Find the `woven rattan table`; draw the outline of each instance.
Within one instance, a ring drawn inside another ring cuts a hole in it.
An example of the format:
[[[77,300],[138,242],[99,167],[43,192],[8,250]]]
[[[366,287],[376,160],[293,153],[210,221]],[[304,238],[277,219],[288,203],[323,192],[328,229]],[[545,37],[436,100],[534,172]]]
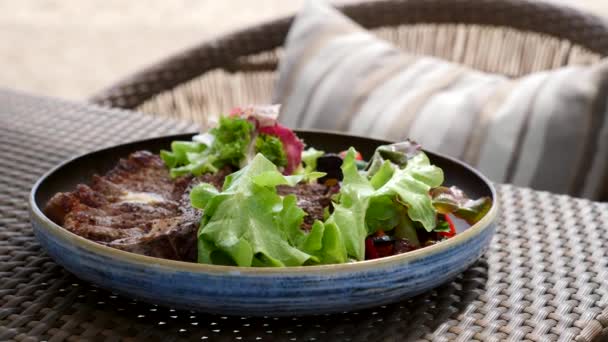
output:
[[[499,227],[491,248],[484,258],[450,284],[398,304],[358,312],[310,317],[274,318],[223,317],[159,307],[121,297],[77,279],[52,261],[40,248],[34,237],[29,223],[26,198],[34,181],[47,170],[64,159],[79,153],[126,141],[194,130],[189,124],[122,111],[37,97],[0,90],[0,340],[35,341],[134,340],[309,341],[340,341],[469,340],[600,341],[608,338],[608,205],[509,186],[499,186],[499,199],[502,210]]]

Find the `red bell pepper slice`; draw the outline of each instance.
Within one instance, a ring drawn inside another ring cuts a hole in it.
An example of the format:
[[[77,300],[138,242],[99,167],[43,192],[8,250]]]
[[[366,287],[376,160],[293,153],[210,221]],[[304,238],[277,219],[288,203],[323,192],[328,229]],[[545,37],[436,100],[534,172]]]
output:
[[[455,226],[452,219],[450,218],[449,214],[444,214],[444,217],[449,226],[450,229],[449,232],[441,232],[437,233],[441,236],[444,236],[449,238],[454,236],[455,234],[456,236],[456,231]]]
[[[365,252],[366,260],[375,259],[379,257],[378,251],[377,250],[372,239],[373,238],[367,238],[365,241]]]

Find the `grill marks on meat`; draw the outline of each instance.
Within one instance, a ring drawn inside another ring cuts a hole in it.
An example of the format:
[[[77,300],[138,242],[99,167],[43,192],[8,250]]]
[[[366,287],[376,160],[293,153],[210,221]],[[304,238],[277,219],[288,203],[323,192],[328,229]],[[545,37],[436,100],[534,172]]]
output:
[[[293,187],[282,185],[277,187],[278,194],[284,196],[291,194],[295,194],[297,198],[297,206],[304,210],[307,214],[304,218],[302,228],[307,231],[310,230],[315,220],[319,220],[323,221],[325,208],[330,206],[331,202],[331,196],[333,193],[330,188],[324,185],[316,183],[312,184],[300,183]]]
[[[146,151],[132,153],[127,159],[121,159],[117,166],[104,176],[94,176],[90,186],[79,184],[73,192],[56,194],[48,203],[45,211],[51,219],[71,232],[86,238],[115,248],[140,254],[163,258],[188,261],[196,261],[196,234],[202,213],[190,205],[189,193],[193,186],[201,182],[208,182],[220,188],[229,170],[223,170],[214,175],[209,174],[199,177],[182,177],[172,181],[167,169],[161,159],[156,155]]]

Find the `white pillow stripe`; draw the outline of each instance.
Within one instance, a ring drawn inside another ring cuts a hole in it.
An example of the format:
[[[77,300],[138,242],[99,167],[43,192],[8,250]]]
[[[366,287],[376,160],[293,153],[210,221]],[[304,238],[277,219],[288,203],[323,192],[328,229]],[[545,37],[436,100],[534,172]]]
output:
[[[337,113],[344,111],[343,105],[339,103],[325,100],[323,95],[329,93],[333,96],[340,98],[346,103],[352,103],[356,94],[353,89],[349,84],[345,83],[341,73],[348,73],[357,84],[361,80],[365,80],[369,73],[368,70],[378,66],[373,63],[369,64],[363,62],[367,60],[383,60],[391,55],[395,55],[395,51],[387,44],[375,44],[369,43],[365,40],[356,44],[359,46],[364,44],[368,47],[365,49],[352,51],[345,60],[337,65],[334,70],[323,79],[323,81],[315,91],[319,95],[311,99],[309,105],[308,112],[315,113],[323,113],[316,122],[316,125],[325,126],[336,124],[337,118]]]
[[[458,156],[462,154],[468,137],[475,127],[476,116],[465,113],[479,113],[480,105],[488,95],[487,89],[492,87],[497,81],[493,79],[485,79],[478,82],[472,82],[478,75],[469,73],[463,75],[450,87],[441,91],[429,98],[416,116],[410,130],[410,137],[416,140],[432,142],[426,148],[433,150],[441,150],[445,153]],[[448,111],[444,110],[446,104],[453,110]]]
[[[571,94],[586,93],[588,98],[594,97],[597,90],[587,82],[580,82],[582,75],[588,72],[587,68],[566,68],[552,74],[546,88],[539,96],[538,103],[534,108],[543,111],[535,114],[546,117],[547,123],[543,142],[538,144],[541,155],[538,160],[535,172],[529,179],[531,187],[551,188],[558,192],[569,192],[573,187],[582,158],[588,158],[584,154],[588,137],[594,129],[590,126],[592,122],[593,114],[590,107],[586,113],[564,110],[557,106],[561,105],[551,96],[546,95],[553,93],[577,107],[584,107],[584,98],[577,96],[571,96]],[[552,171],[550,176],[545,174],[547,169]],[[571,182],[563,182],[568,178]]]
[[[400,117],[396,118],[389,122],[387,135],[406,137],[405,132],[411,132],[412,125],[419,117],[418,115],[424,107],[429,99],[437,93],[448,88],[457,82],[464,74],[465,70],[460,68],[450,68],[444,73],[436,76],[434,81],[420,84],[411,92],[415,95],[411,97],[406,105],[401,107]]]
[[[354,115],[349,130],[357,134],[373,134],[371,127],[374,123],[378,121],[379,115],[385,115],[386,108],[391,106],[391,102],[407,93],[409,89],[415,87],[413,80],[420,74],[424,74],[436,67],[436,64],[431,60],[419,60],[397,74],[386,79],[384,84],[381,85],[370,94],[367,99],[361,106],[358,112],[353,110]]]
[[[454,156],[459,156],[461,160],[466,160],[475,165],[479,164],[480,157],[483,145],[489,134],[488,132],[494,118],[494,116],[505,102],[515,87],[515,84],[510,82],[502,82],[497,85],[489,85],[486,90],[486,95],[484,103],[479,104],[479,112],[474,117],[475,126],[470,131],[464,148],[461,154]],[[499,82],[499,80],[494,81]]]
[[[481,143],[482,149],[477,167],[492,177],[493,181],[502,182],[507,182],[507,170],[510,162],[513,157],[513,152],[517,143],[519,133],[524,121],[526,112],[538,87],[545,81],[545,74],[538,73],[523,80],[519,86],[512,88],[512,92],[507,97],[503,104],[494,115],[488,128],[488,132],[485,140]]]
[[[608,116],[608,108],[605,108],[603,125],[601,126],[601,132],[598,137],[597,142],[596,151],[592,157],[593,161],[585,183],[584,182],[583,194],[589,194],[590,197],[601,198],[605,199],[607,197],[599,197],[608,195],[608,156],[608,130],[608,119],[605,118]]]
[[[351,105],[347,108],[341,108],[341,111],[335,111],[337,116],[336,123],[337,130],[349,130],[351,123],[357,119],[353,117],[353,113],[355,113],[361,108],[372,92],[376,89],[392,75],[394,75],[407,66],[415,62],[415,58],[403,58],[399,55],[395,55],[385,61],[384,65],[380,66],[375,70],[369,70],[366,78],[361,80],[360,84],[357,84],[353,90],[352,88],[352,98]]]
[[[296,82],[293,87],[291,93],[286,95],[288,100],[283,100],[285,111],[294,112],[305,112],[308,104],[318,85],[325,75],[345,58],[352,47],[352,43],[359,41],[363,37],[369,37],[364,33],[359,32],[356,34],[350,34],[336,39],[332,39],[327,42],[327,48],[320,51],[315,55],[311,57],[301,69],[300,74],[307,75],[305,82]],[[296,126],[307,126],[316,118],[319,113],[313,117],[296,117]]]
[[[563,165],[550,165],[546,159],[545,147],[553,149],[553,146],[545,146],[545,141],[552,135],[558,135],[557,132],[548,131],[551,120],[555,120],[563,112],[571,112],[570,108],[564,108],[563,104],[555,100],[555,96],[561,97],[565,96],[563,90],[570,88],[569,84],[575,81],[572,77],[571,68],[565,68],[555,72],[549,73],[535,95],[534,101],[528,109],[528,116],[525,126],[522,130],[523,138],[520,151],[515,150],[517,164],[514,168],[513,178],[506,181],[521,184],[533,185],[534,181],[534,176],[537,172],[537,168],[542,167],[545,171],[541,177],[554,177],[560,184],[554,188],[558,192],[564,192],[569,182],[564,178],[558,179],[556,166],[563,170],[573,166],[567,162],[569,156],[563,155]],[[581,119],[577,119],[568,123],[566,129],[574,129]],[[567,136],[557,136],[558,140],[564,139],[571,144],[575,144],[582,139],[569,140]],[[563,98],[569,105],[573,105],[573,98]],[[550,170],[551,174],[546,173]],[[584,113],[576,113],[581,115]]]

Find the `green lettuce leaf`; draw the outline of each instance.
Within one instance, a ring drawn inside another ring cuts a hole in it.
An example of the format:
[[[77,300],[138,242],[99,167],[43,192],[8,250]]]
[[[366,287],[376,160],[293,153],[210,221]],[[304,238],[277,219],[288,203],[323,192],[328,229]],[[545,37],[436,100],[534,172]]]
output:
[[[174,141],[171,145],[171,151],[162,150],[160,153],[161,158],[170,169],[170,174],[173,178],[188,174],[192,174],[196,176],[206,173],[215,173],[220,169],[228,165],[238,167],[245,157],[247,150],[251,142],[251,137],[255,126],[247,120],[237,117],[222,117],[217,127],[210,130],[208,140],[212,143],[209,146],[200,142],[194,141]]]
[[[198,262],[203,263],[248,266],[297,266],[307,264],[345,262],[346,258],[345,248],[338,231],[331,224],[315,223],[311,232],[307,233],[300,229],[305,214],[303,210],[297,207],[297,201],[294,195],[282,197],[277,194],[276,185],[296,185],[304,176],[284,176],[275,165],[261,154],[257,154],[247,166],[227,177],[221,192],[209,184],[199,184],[191,191],[191,201],[193,206],[204,211],[198,234]]]
[[[261,153],[268,159],[276,165],[280,167],[285,167],[287,164],[287,158],[283,144],[279,138],[265,134],[261,134],[257,136],[255,144],[255,149],[256,153]]]
[[[205,145],[197,142],[189,141],[173,141],[171,144],[171,151],[163,150],[160,151],[160,158],[164,161],[166,165],[172,168],[188,163],[187,153],[199,153],[204,151],[208,147]]]
[[[290,243],[315,258],[309,260],[308,264],[322,264],[343,263],[347,261],[347,253],[340,232],[335,225],[330,222],[315,221],[310,232],[304,232],[300,227],[305,214],[301,209],[296,206],[297,200],[296,195],[289,195],[284,198],[284,207],[283,211],[287,214],[281,214],[280,219],[288,235]]]
[[[433,206],[429,191],[433,188],[437,187],[443,183],[443,171],[438,167],[431,165],[427,156],[421,152],[408,161],[406,167],[402,169],[396,169],[392,178],[387,181],[383,186],[376,191],[376,196],[384,195],[397,196],[397,200],[403,204],[408,208],[407,212],[409,217],[414,221],[420,222],[425,229],[430,232],[435,228],[436,222],[436,212]]]
[[[348,151],[341,167],[343,175],[343,179],[340,191],[339,202],[334,204],[334,211],[327,221],[332,224],[335,224],[342,235],[348,256],[358,260],[364,260],[365,254],[365,239],[368,231],[365,223],[366,213],[370,199],[374,192],[374,189],[367,177],[358,171],[356,164],[356,153],[355,149],[351,147]]]
[[[309,233],[301,246],[302,249],[314,255],[318,259],[320,264],[329,264],[344,263],[348,261],[347,252],[343,235],[335,222],[329,220],[324,223],[317,221],[314,223],[310,233]]]
[[[409,160],[420,153],[422,153],[421,146],[415,142],[409,140],[388,145],[379,146],[375,151],[368,165],[368,174],[370,177],[374,175],[386,161],[389,161],[400,168],[404,168]]]
[[[296,174],[300,174],[304,175],[304,181],[309,182],[313,182],[327,175],[328,174],[324,172],[320,172],[316,171],[318,158],[324,155],[326,153],[323,151],[317,150],[311,147],[307,149],[302,152],[302,160],[304,168],[301,163],[294,173]]]
[[[405,213],[404,207],[390,196],[378,196],[371,198],[366,213],[366,218],[365,222],[368,230],[368,235],[376,232],[379,230],[389,231],[396,227]]]
[[[251,140],[251,136],[255,128],[252,123],[245,119],[237,117],[221,117],[218,126],[209,131],[215,138],[214,142],[210,149],[210,154],[216,155],[217,159],[213,162],[217,169],[227,165],[235,166],[239,166],[241,161],[245,156],[246,152]]]
[[[414,245],[419,245],[416,232],[416,224],[431,232],[436,226],[436,212],[429,191],[443,183],[443,173],[439,168],[432,166],[424,153],[420,152],[410,155],[399,165],[387,159],[378,164],[374,173],[358,171],[355,158],[356,152],[352,147],[347,153],[342,164],[343,179],[339,195],[334,198],[333,209],[324,222],[316,221],[308,233],[300,229],[305,215],[303,210],[297,207],[297,198],[293,195],[282,197],[277,194],[276,185],[294,185],[306,178],[306,174],[284,176],[274,164],[261,154],[257,154],[247,166],[227,177],[221,192],[208,184],[197,185],[191,192],[192,206],[205,210],[198,233],[198,260],[202,263],[223,264],[243,266],[290,266],[335,263],[342,263],[351,260],[365,260],[365,238],[379,229],[395,231],[395,236],[407,239]]]
[[[400,215],[398,223],[394,231],[394,235],[396,238],[407,239],[413,246],[419,247],[420,244],[414,223],[407,215]]]
[[[186,165],[170,168],[170,176],[174,178],[185,175],[192,174],[196,176],[199,176],[206,173],[214,173],[218,171],[218,168],[213,164],[217,160],[217,156],[212,154],[207,153],[206,151],[199,153],[187,153],[187,161]]]
[[[394,173],[394,168],[392,163],[386,160],[377,170],[371,177],[370,181],[372,186],[376,190],[380,188],[386,184],[392,177]]]
[[[324,155],[325,151],[317,150],[311,147],[307,149],[302,152],[302,160],[305,165],[304,171],[307,173],[310,173],[316,170],[317,162],[318,158]]]
[[[402,169],[388,160],[378,165],[371,179],[357,170],[355,158],[356,151],[352,148],[347,151],[342,167],[344,178],[342,184],[338,203],[334,204],[334,211],[327,221],[335,224],[342,236],[349,257],[359,260],[364,260],[365,247],[364,243],[366,236],[380,229],[390,230],[400,225],[405,225],[402,218],[404,214],[400,208],[406,208],[409,219],[419,222],[428,232],[432,231],[436,225],[436,212],[433,206],[429,192],[432,188],[439,186],[443,181],[443,174],[442,170],[430,164],[428,157],[420,151],[406,161],[405,165]],[[415,231],[404,226],[401,230],[410,236],[415,235]]]
[[[492,200],[488,197],[482,197],[475,200],[469,199],[462,190],[454,186],[450,187],[437,187],[430,192],[433,199],[433,205],[439,213],[446,214],[451,214],[464,220],[468,223],[472,225],[479,221],[490,209],[492,205]]]

